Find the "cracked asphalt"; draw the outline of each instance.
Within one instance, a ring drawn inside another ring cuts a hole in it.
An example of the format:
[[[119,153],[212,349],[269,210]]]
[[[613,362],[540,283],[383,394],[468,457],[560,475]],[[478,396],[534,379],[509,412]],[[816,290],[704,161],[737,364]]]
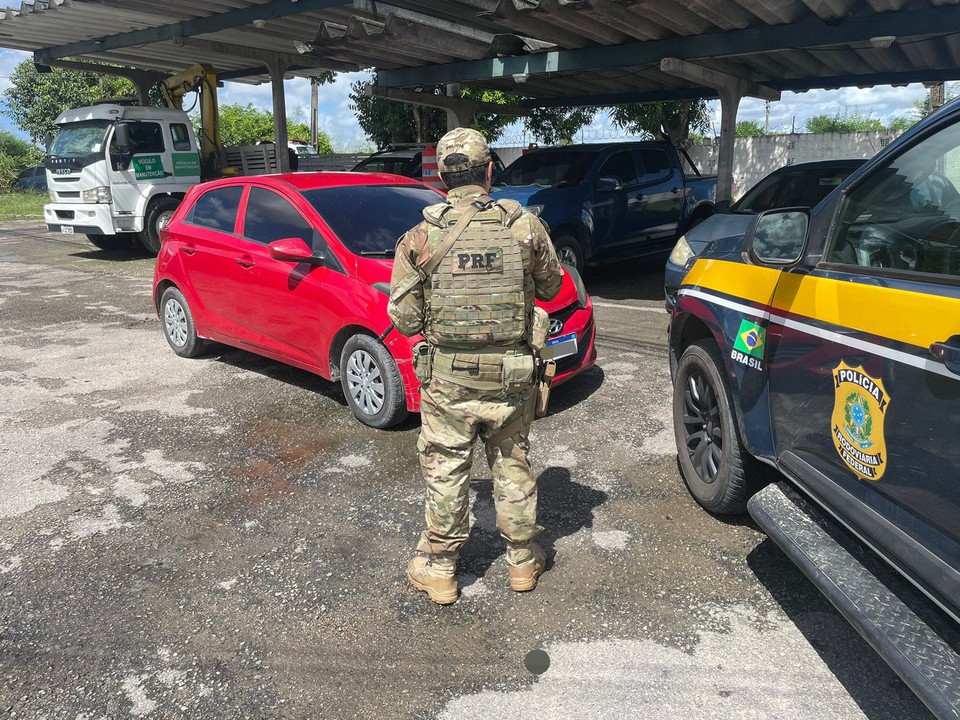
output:
[[[769,540],[746,519],[718,520],[699,509],[684,490],[675,462],[661,288],[663,258],[592,272],[587,284],[597,304],[599,366],[554,392],[551,415],[534,425],[532,461],[540,483],[540,520],[551,566],[534,593],[511,593],[493,511],[489,470],[475,464],[473,528],[459,565],[463,598],[443,609],[407,586],[403,570],[421,529],[423,490],[416,459],[417,418],[391,432],[368,429],[353,420],[337,384],[247,353],[219,346],[196,361],[178,358],[168,349],[150,301],[153,259],[142,254],[99,252],[79,237],[49,235],[35,222],[0,225],[0,717],[88,720],[103,718],[659,718],[928,718],[923,706]],[[537,647],[550,653],[551,667],[539,677],[525,670],[523,656]]]

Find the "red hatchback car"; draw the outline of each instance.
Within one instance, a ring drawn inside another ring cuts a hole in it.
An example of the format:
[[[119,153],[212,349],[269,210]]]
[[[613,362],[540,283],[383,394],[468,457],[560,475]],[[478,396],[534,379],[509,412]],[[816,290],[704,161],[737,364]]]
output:
[[[247,350],[340,382],[350,407],[361,422],[374,427],[390,427],[420,408],[419,386],[412,365],[412,346],[419,340],[391,331],[382,341],[377,338],[391,325],[386,312],[393,253],[398,237],[422,220],[423,207],[442,201],[443,195],[411,179],[385,174],[357,173],[306,173],[224,179],[192,187],[167,226],[155,269],[154,302],[172,351],[184,357],[195,357],[210,340]],[[562,383],[596,363],[592,303],[575,271],[568,270],[559,296],[543,306],[552,315],[552,338],[559,342],[557,383]]]

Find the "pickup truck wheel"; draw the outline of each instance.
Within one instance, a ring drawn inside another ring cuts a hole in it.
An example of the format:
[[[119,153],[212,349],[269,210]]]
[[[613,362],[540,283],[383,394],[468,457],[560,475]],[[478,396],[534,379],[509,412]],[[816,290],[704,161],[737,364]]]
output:
[[[674,426],[681,471],[686,485],[694,499],[708,511],[719,514],[744,513],[749,498],[757,488],[758,475],[765,475],[763,467],[749,455],[740,440],[729,389],[723,375],[723,362],[716,344],[708,340],[700,340],[686,348],[677,365],[673,399]]]
[[[162,321],[165,336],[172,350],[179,356],[189,358],[196,357],[204,352],[207,348],[207,342],[198,337],[190,308],[180,290],[171,286],[166,289],[161,296],[160,307]]]
[[[93,245],[100,249],[108,251],[113,251],[126,249],[131,246],[131,237],[127,234],[110,235],[96,234],[87,234],[86,237]]]
[[[144,221],[144,230],[139,234],[139,238],[144,247],[154,255],[158,255],[161,244],[160,233],[166,227],[180,203],[175,197],[163,197],[156,200],[149,206]]]
[[[584,260],[582,247],[579,242],[573,235],[565,234],[561,234],[553,240],[554,247],[560,262],[573,266],[576,270],[582,274],[584,269]]]
[[[358,420],[366,425],[377,428],[386,428],[397,424],[406,418],[407,414],[403,384],[398,367],[387,349],[376,339],[367,335],[355,335],[345,342],[340,361],[341,384],[348,403]]]

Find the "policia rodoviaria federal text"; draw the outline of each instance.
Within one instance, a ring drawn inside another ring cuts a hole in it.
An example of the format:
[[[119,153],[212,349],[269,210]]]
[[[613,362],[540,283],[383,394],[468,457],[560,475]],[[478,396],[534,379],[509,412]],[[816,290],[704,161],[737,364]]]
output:
[[[418,446],[422,471],[427,484],[426,525],[407,572],[410,583],[436,603],[447,604],[457,601],[456,562],[469,531],[469,476],[475,439],[481,436],[493,475],[497,525],[505,542],[511,588],[517,591],[533,590],[545,566],[544,554],[533,539],[544,529],[536,523],[537,486],[527,459],[529,431],[534,415],[537,364],[534,352],[546,337],[549,318],[533,301],[554,299],[561,287],[562,271],[544,224],[513,200],[493,201],[489,196],[493,166],[486,140],[476,130],[459,128],[445,134],[437,146],[438,168],[449,191],[447,201],[425,208],[423,221],[400,238],[396,251],[388,311],[398,331],[408,336],[423,333],[426,343],[415,350],[416,373],[422,384],[422,426]]]

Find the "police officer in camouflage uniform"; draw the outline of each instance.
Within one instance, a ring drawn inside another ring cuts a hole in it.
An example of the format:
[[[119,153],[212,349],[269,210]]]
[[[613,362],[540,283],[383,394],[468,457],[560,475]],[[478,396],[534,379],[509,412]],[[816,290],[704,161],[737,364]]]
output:
[[[534,357],[529,343],[535,298],[548,301],[559,294],[563,274],[545,226],[513,200],[493,201],[489,196],[493,166],[485,138],[475,130],[458,128],[445,134],[437,146],[438,168],[449,191],[447,201],[424,209],[424,221],[402,236],[396,250],[388,311],[398,330],[409,337],[422,332],[428,345],[416,360],[420,379],[422,428],[418,443],[422,471],[428,487],[425,529],[407,571],[411,584],[441,605],[457,601],[456,561],[469,532],[469,476],[476,436],[484,441],[493,477],[497,526],[504,538],[511,586],[516,591],[533,590],[545,566],[544,554],[533,539],[544,529],[536,523],[537,486],[527,459],[529,432],[535,399]]]

